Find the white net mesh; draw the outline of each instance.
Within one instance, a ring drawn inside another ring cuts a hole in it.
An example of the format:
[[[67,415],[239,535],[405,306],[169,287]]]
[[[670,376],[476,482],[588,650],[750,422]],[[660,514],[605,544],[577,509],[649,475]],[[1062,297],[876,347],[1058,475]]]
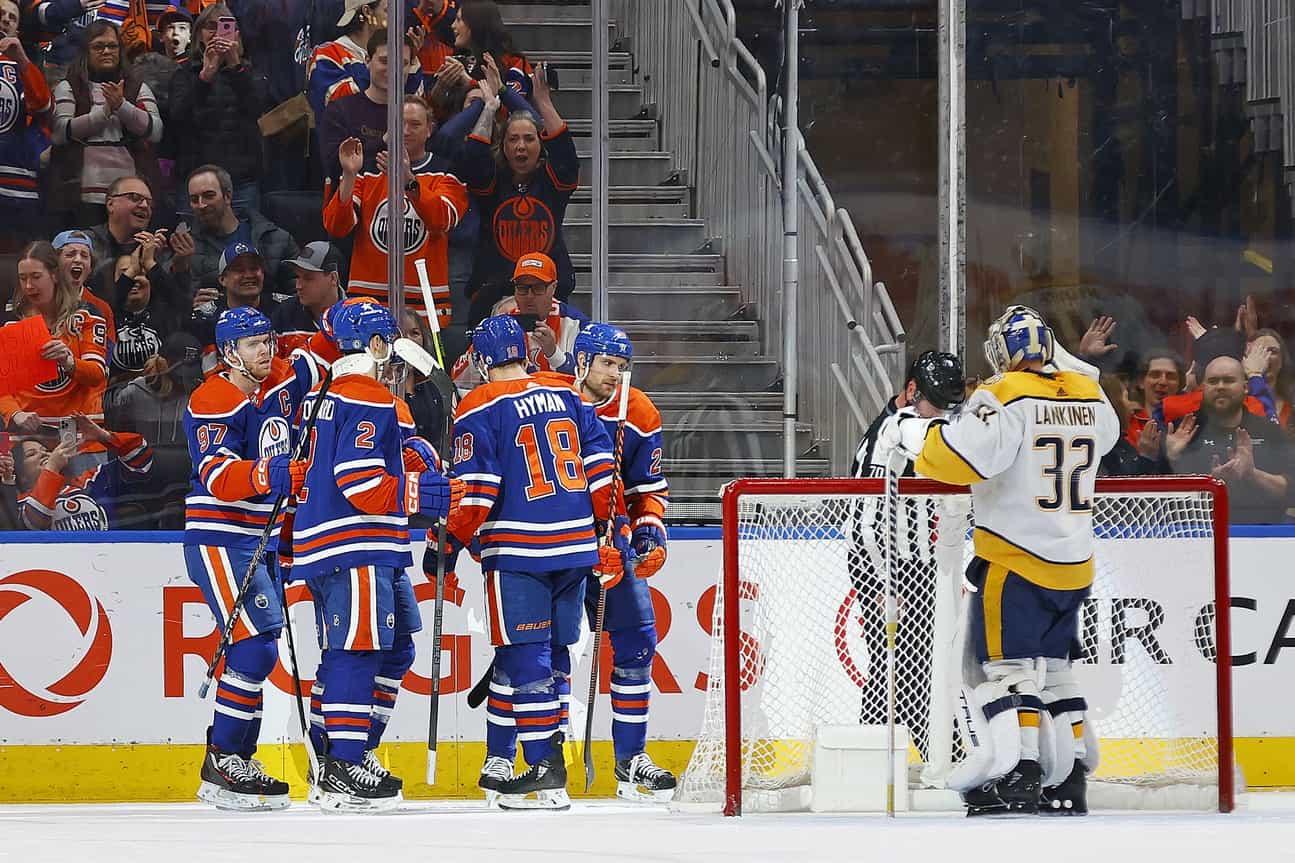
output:
[[[726,645],[723,634],[723,579],[716,605],[706,709],[696,748],[675,799],[682,803],[719,803],[725,795],[725,751],[740,746],[745,808],[786,807],[787,794],[761,794],[809,785],[816,728],[832,725],[887,723],[884,566],[887,549],[883,494],[815,495],[810,480],[798,494],[742,494],[736,524],[725,524],[725,533],[738,532],[740,643]],[[1098,736],[1101,762],[1093,780],[1120,790],[1100,799],[1108,805],[1212,807],[1217,799],[1219,764],[1214,618],[1215,598],[1213,499],[1209,492],[1177,491],[1104,492],[1101,484],[1095,514],[1097,576],[1084,610],[1075,672]],[[969,494],[900,494],[893,580],[899,612],[896,654],[896,723],[909,732],[910,788],[941,787],[951,766],[962,758],[952,705],[960,674],[955,652],[962,573],[971,556]],[[723,664],[728,650],[738,652],[742,714],[740,735],[725,736]],[[1133,788],[1191,790],[1186,796],[1137,801]]]

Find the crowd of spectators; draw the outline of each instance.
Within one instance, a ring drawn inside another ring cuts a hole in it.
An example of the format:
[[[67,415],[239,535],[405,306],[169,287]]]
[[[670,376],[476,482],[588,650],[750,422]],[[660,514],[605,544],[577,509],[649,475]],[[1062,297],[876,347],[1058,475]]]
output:
[[[1194,317],[1185,318],[1184,327],[1191,337],[1190,362],[1165,346],[1144,351],[1136,375],[1103,374],[1102,386],[1120,417],[1124,436],[1101,463],[1103,475],[1140,476],[1196,474],[1212,475],[1227,483],[1231,521],[1242,523],[1282,523],[1290,520],[1288,511],[1295,512],[1295,429],[1292,425],[1290,362],[1283,340],[1274,330],[1260,327],[1252,298],[1246,300],[1231,323],[1208,328]],[[1112,340],[1117,322],[1108,316],[1095,319],[1080,343],[1079,353],[1099,365],[1117,349]]]
[[[256,0],[0,0],[0,325],[39,317],[49,335],[28,357],[49,375],[31,386],[0,385],[0,529],[180,528],[191,467],[181,423],[189,394],[214,367],[214,322],[224,308],[257,307],[274,321],[285,357],[319,331],[323,312],[343,296],[387,296],[388,221],[400,211],[407,335],[431,345],[427,314],[436,315],[449,365],[462,355],[468,329],[496,307],[525,315],[536,363],[552,369],[569,366],[570,337],[584,316],[562,302],[574,289],[574,273],[561,231],[567,203],[580,178],[575,144],[553,100],[557,77],[513,42],[494,0],[322,0],[297,7]],[[400,57],[388,53],[388,2],[408,2]],[[393,143],[387,133],[387,105],[402,101],[405,139]],[[387,172],[399,171],[406,199],[389,207]],[[388,63],[401,63],[404,93],[388,93]],[[427,310],[417,260],[422,262],[435,304]]]

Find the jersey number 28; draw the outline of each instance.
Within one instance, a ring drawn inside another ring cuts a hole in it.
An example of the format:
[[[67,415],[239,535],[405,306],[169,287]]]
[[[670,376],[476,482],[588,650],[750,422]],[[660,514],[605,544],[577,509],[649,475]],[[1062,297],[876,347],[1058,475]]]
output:
[[[1051,512],[1065,508],[1072,512],[1087,512],[1092,510],[1091,498],[1083,497],[1080,484],[1084,473],[1092,467],[1096,453],[1096,443],[1092,437],[1074,437],[1069,442],[1058,436],[1043,435],[1035,438],[1033,449],[1050,454],[1051,464],[1042,469],[1044,477],[1050,479],[1053,485],[1052,494],[1048,497],[1036,497],[1036,503],[1041,509]],[[1069,453],[1078,453],[1078,463],[1072,466],[1068,460]]]

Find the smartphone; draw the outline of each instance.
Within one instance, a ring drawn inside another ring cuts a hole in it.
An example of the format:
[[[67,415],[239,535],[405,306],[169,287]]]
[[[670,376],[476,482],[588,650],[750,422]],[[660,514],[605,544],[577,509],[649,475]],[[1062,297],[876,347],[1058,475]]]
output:
[[[558,70],[549,63],[544,63],[544,71],[547,85],[550,90],[556,91],[560,90],[560,84],[558,74]]]
[[[75,420],[70,418],[66,418],[59,421],[59,439],[60,445],[76,445],[78,436],[77,426]]]
[[[174,231],[174,235],[185,235],[191,232],[187,222],[181,221],[176,227]]]
[[[222,16],[217,19],[217,24],[216,37],[222,39],[232,41],[236,36],[238,28],[236,18],[229,16]]]
[[[536,328],[539,322],[539,315],[533,314],[518,314],[516,317],[525,332],[533,332]]]

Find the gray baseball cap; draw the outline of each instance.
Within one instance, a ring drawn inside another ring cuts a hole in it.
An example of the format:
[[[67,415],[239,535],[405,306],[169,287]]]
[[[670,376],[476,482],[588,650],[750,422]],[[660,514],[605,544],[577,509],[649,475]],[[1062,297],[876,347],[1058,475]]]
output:
[[[339,268],[339,257],[329,242],[323,241],[315,241],[305,245],[296,258],[284,261],[284,264],[315,272],[336,272]]]

